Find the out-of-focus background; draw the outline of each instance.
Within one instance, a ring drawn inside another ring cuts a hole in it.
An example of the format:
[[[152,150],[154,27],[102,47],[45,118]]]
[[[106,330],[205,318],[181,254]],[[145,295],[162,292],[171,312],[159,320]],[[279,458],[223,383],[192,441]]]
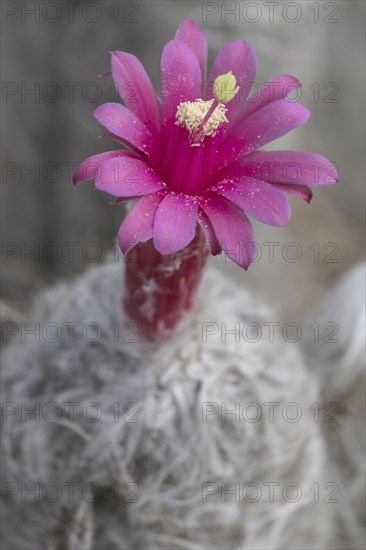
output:
[[[124,212],[124,205],[112,206],[108,196],[93,189],[92,183],[81,184],[75,190],[70,183],[73,166],[88,156],[118,147],[114,142],[96,137],[104,132],[90,114],[99,104],[117,99],[110,76],[97,77],[109,71],[109,50],[123,50],[133,53],[142,61],[158,90],[160,86],[160,54],[165,43],[172,38],[180,21],[189,17],[200,23],[208,38],[210,62],[222,44],[235,39],[245,39],[255,48],[258,59],[257,82],[261,84],[278,74],[291,73],[303,83],[301,102],[313,112],[308,124],[273,144],[273,148],[301,149],[321,153],[339,166],[340,185],[316,190],[311,205],[291,198],[293,214],[288,228],[280,229],[254,224],[261,256],[247,274],[221,257],[213,260],[230,275],[274,301],[291,318],[309,305],[336,277],[363,258],[364,252],[365,145],[364,126],[365,117],[364,28],[365,4],[363,0],[275,2],[205,2],[169,0],[121,1],[34,2],[28,1],[2,1],[2,256],[3,298],[18,310],[26,307],[32,294],[55,281],[72,277],[94,263],[105,260],[111,248]]]

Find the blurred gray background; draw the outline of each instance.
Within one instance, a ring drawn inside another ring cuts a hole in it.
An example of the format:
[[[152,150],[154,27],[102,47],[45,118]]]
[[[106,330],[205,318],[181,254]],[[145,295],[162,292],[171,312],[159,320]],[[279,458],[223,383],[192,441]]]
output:
[[[109,71],[109,50],[124,50],[135,54],[143,63],[160,93],[160,54],[165,43],[172,38],[180,21],[190,16],[200,23],[208,38],[210,61],[226,41],[243,38],[253,46],[258,56],[257,82],[261,84],[278,74],[291,73],[303,83],[301,102],[313,112],[308,124],[273,144],[273,148],[302,149],[321,153],[339,166],[340,185],[316,190],[311,205],[291,198],[293,214],[288,228],[278,229],[254,224],[262,256],[246,273],[222,258],[212,260],[232,276],[269,297],[290,317],[302,310],[340,274],[362,259],[364,254],[365,144],[364,127],[365,63],[365,4],[363,0],[320,2],[302,0],[297,2],[205,2],[177,1],[33,2],[2,2],[2,254],[3,298],[16,308],[25,308],[33,294],[54,281],[72,277],[97,261],[106,260],[124,213],[124,205],[111,206],[110,197],[94,190],[91,182],[74,187],[70,184],[72,167],[90,155],[117,148],[116,144],[106,139],[96,139],[104,131],[90,114],[101,103],[116,100],[111,77],[97,78],[99,74]],[[274,242],[274,261],[270,261],[270,244]]]

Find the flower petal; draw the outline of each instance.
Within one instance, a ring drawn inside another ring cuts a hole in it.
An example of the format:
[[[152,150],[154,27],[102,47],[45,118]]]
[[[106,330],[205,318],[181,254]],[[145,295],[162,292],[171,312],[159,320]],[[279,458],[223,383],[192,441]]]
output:
[[[178,103],[189,101],[194,101],[198,98],[202,97],[202,80],[201,71],[197,57],[190,47],[179,40],[171,40],[164,47],[161,60],[163,105],[164,121],[174,124]]]
[[[110,132],[120,138],[125,142],[138,149],[146,154],[151,154],[152,148],[152,135],[144,124],[130,111],[125,107],[120,104],[114,103],[107,103],[98,107],[93,113],[93,115],[99,123],[106,127]]]
[[[267,82],[249,97],[241,113],[241,116],[248,116],[252,113],[262,108],[273,101],[284,99],[290,95],[295,90],[301,87],[301,83],[294,76],[284,74],[286,75],[280,75]]]
[[[111,132],[107,132],[104,134],[99,136],[99,138],[109,138],[118,143],[124,146],[129,148],[128,151],[130,155],[135,158],[145,160],[145,154],[140,150],[125,139],[119,137]],[[155,154],[154,156],[155,150],[153,154],[153,152],[147,156],[152,164],[154,159],[156,159]]]
[[[198,24],[192,19],[185,19],[179,26],[174,38],[180,41],[190,47],[197,57],[200,65],[203,80],[205,79],[206,73],[208,49],[206,37]]]
[[[223,197],[217,196],[208,197],[201,202],[201,207],[211,222],[220,245],[228,256],[239,265],[245,269],[247,269],[255,257],[255,242],[251,223],[242,211],[235,205]]]
[[[213,99],[213,83],[217,77],[231,71],[236,78],[239,91],[237,95],[230,101],[226,104],[229,123],[234,123],[239,115],[248,96],[255,77],[256,69],[256,56],[254,51],[248,43],[242,40],[238,40],[226,44],[218,53],[209,77],[209,81],[207,93],[207,99]]]
[[[271,183],[292,184],[300,184],[317,186],[337,183],[338,179],[336,167],[331,162],[321,155],[313,153],[298,151],[257,151],[245,157],[240,161],[240,173],[264,180]]]
[[[256,149],[286,134],[293,129],[305,123],[308,119],[310,115],[310,111],[300,104],[291,103],[286,100],[278,100],[266,106],[247,117],[232,130],[222,144],[220,150],[220,155],[225,166],[230,164],[240,157],[250,153]]]
[[[140,61],[133,55],[129,53],[118,51],[114,51],[111,58],[112,70],[112,74],[115,84],[117,90],[127,108],[139,118],[151,132],[158,132],[160,128],[160,110],[157,97],[150,79]]]
[[[101,165],[106,161],[110,159],[123,156],[126,157],[134,157],[136,154],[130,151],[116,150],[114,151],[106,152],[95,155],[88,158],[81,163],[75,171],[73,175],[73,184],[75,185],[81,181],[94,180],[101,169]]]
[[[140,160],[132,158],[114,158],[103,163],[95,181],[96,188],[118,197],[132,197],[143,196],[164,189],[165,185],[161,181],[153,169],[149,167],[146,163]]]
[[[305,185],[283,184],[271,184],[272,186],[285,192],[293,195],[304,200],[309,204],[313,195],[312,191],[309,187]]]
[[[121,225],[118,234],[118,239],[119,245],[123,254],[127,254],[136,244],[150,239],[153,235],[153,225],[156,212],[159,205],[164,197],[164,193],[154,193],[154,194],[142,197],[127,215]]]
[[[198,215],[198,221],[201,227],[205,234],[207,242],[210,248],[210,253],[215,256],[221,253],[222,249],[218,241],[213,228],[212,224],[206,214],[200,208]]]
[[[199,201],[193,197],[184,194],[168,193],[159,206],[155,218],[153,232],[154,245],[158,252],[162,254],[169,254],[177,252],[189,244],[193,239],[195,235]]]
[[[222,182],[209,190],[215,192],[225,197],[254,218],[266,224],[277,226],[283,226],[287,224],[290,217],[291,212],[289,204],[285,195],[281,190],[274,188],[271,184],[251,178],[243,178],[237,181]]]

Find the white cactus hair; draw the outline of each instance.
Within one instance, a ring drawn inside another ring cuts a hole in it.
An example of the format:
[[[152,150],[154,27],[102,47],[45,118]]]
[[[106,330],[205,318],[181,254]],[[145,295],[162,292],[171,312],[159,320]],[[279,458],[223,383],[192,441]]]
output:
[[[232,548],[244,550],[305,548],[330,549],[363,548],[362,507],[361,417],[363,372],[364,314],[360,292],[363,271],[356,269],[324,300],[322,314],[327,321],[341,315],[344,338],[336,349],[305,342],[303,353],[298,344],[262,338],[255,343],[215,334],[202,339],[202,324],[207,321],[218,328],[223,321],[231,328],[237,323],[273,321],[276,315],[258,296],[251,295],[209,266],[200,291],[198,308],[190,324],[178,338],[159,346],[115,339],[111,326],[123,325],[120,305],[121,285],[121,265],[111,263],[88,270],[75,281],[44,292],[36,301],[29,319],[43,323],[50,321],[59,324],[96,322],[101,328],[101,337],[90,343],[75,329],[75,340],[70,342],[69,333],[54,343],[29,339],[22,344],[19,333],[3,348],[3,401],[20,404],[79,402],[74,421],[21,421],[18,414],[7,415],[3,435],[3,482],[15,486],[54,483],[63,488],[66,481],[97,486],[96,498],[74,497],[63,491],[59,501],[24,501],[21,489],[8,496],[3,506],[4,550],[38,548],[50,550],[152,549],[196,549]],[[339,422],[331,433],[309,413],[310,405],[326,400],[339,402],[343,412],[351,399],[345,421]],[[294,401],[304,414],[296,424],[279,415],[270,423],[262,404],[270,402],[282,406]],[[330,481],[339,485],[338,503],[314,502],[314,492],[308,488],[318,482],[320,490]],[[259,403],[264,414],[256,423],[229,413],[237,404]],[[97,422],[88,422],[80,412],[82,405],[93,402],[104,412]],[[281,491],[288,482],[297,483],[303,492],[297,502],[284,499]],[[138,422],[125,421],[123,415],[116,421],[114,403],[137,405],[127,410]],[[242,489],[255,482],[263,491],[257,503],[243,497]],[[228,490],[240,484],[240,498],[227,494],[222,503],[222,482]],[[271,502],[268,489],[270,483],[279,484],[278,498]],[[137,498],[122,498],[118,491],[128,485]],[[202,492],[206,482],[210,484],[212,495]],[[222,405],[228,414],[222,417]]]

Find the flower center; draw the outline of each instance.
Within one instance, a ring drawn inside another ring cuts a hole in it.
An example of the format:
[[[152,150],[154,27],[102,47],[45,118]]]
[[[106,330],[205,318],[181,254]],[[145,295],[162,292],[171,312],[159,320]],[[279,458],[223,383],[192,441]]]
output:
[[[193,102],[183,102],[178,105],[176,116],[176,125],[184,127],[189,131],[190,137],[190,146],[200,146],[205,136],[215,137],[217,131],[220,126],[229,122],[226,116],[227,108],[224,104],[228,103],[235,97],[239,90],[235,76],[230,72],[218,76],[213,83],[213,92],[214,98],[208,101],[198,99]]]
[[[168,133],[165,137],[165,147],[159,167],[159,174],[162,180],[166,182],[172,191],[197,196],[202,194],[212,183],[219,160],[218,150],[225,133],[226,127],[229,121],[226,115],[229,110],[226,105],[235,97],[239,90],[235,76],[230,72],[219,76],[214,80],[212,90],[213,98],[209,100],[197,99],[193,101],[181,102],[177,107],[175,119],[175,125],[179,127],[174,130],[168,125]]]
[[[176,116],[176,125],[184,127],[189,131],[191,139],[191,146],[199,146],[205,135],[214,137],[219,127],[224,124],[229,122],[226,116],[227,108],[223,103],[219,103],[214,99],[207,101],[200,99],[193,102],[183,102],[178,105]]]

